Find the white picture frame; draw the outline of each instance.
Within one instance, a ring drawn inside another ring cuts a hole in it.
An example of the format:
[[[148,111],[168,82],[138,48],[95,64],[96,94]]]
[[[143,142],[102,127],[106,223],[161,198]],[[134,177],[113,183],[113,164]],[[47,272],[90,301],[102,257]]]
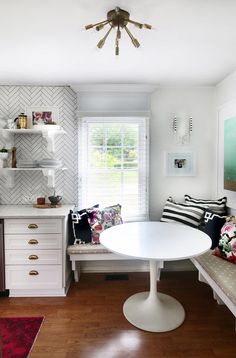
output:
[[[165,175],[168,176],[195,176],[196,174],[196,161],[195,156],[193,152],[165,152]]]
[[[59,123],[59,109],[58,107],[50,106],[34,106],[30,107],[26,107],[25,112],[27,115],[28,119],[29,127],[32,128],[35,126],[45,126],[52,124],[52,123],[58,125]]]

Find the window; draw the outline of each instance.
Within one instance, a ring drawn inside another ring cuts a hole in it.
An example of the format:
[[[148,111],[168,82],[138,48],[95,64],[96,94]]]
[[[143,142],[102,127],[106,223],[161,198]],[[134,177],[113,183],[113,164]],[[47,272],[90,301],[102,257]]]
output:
[[[80,179],[79,192],[80,207],[87,207],[99,203],[100,207],[110,206],[118,203],[122,205],[122,215],[125,221],[148,220],[148,172],[147,119],[143,118],[122,118],[83,118],[81,123],[80,134],[80,156],[79,175]]]

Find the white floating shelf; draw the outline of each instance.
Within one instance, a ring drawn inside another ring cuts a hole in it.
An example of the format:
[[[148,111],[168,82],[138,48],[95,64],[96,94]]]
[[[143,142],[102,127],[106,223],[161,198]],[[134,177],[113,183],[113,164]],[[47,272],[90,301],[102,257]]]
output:
[[[64,167],[60,168],[56,168],[50,167],[52,168],[46,168],[38,167],[36,168],[0,168],[0,176],[2,176],[6,178],[6,187],[10,188],[14,187],[14,182],[15,172],[18,171],[42,171],[43,175],[47,177],[48,179],[48,187],[53,188],[55,187],[55,171],[59,170],[63,171],[68,169]]]
[[[0,129],[0,138],[4,143],[6,147],[7,148],[11,148],[14,144],[14,134],[27,135],[31,134],[36,135],[41,135],[46,139],[47,143],[47,147],[48,151],[52,153],[53,152],[55,151],[55,137],[58,135],[66,134],[66,133],[63,129],[59,129],[58,126],[54,130],[50,125],[49,129],[45,124],[45,129],[43,125],[42,127],[44,128],[37,129],[31,128],[33,129]]]

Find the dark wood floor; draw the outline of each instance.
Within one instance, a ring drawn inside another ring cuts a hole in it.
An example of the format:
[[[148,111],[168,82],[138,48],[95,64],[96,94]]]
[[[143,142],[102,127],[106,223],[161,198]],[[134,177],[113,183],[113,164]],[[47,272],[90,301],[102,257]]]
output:
[[[67,297],[63,298],[0,298],[0,316],[29,316],[44,315],[45,319],[35,344],[29,358],[43,357],[58,358],[66,357],[71,358],[77,357],[82,358],[155,358],[195,357],[202,358],[222,357],[227,358],[236,357],[236,334],[234,330],[234,317],[225,306],[220,306],[213,300],[211,290],[206,284],[197,282],[197,272],[163,272],[158,287],[162,292],[172,295],[182,303],[186,312],[186,319],[182,326],[173,331],[164,333],[150,333],[135,328],[123,317],[122,306],[126,298],[135,293],[148,290],[149,284],[149,275],[145,273],[131,273],[127,281],[122,280],[116,281],[106,281],[104,274],[82,274],[80,283],[72,284]]]

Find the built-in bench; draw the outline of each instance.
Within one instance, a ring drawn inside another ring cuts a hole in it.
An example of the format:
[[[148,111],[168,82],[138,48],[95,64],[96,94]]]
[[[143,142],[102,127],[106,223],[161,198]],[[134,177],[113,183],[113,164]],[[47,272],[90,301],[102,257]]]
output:
[[[116,254],[111,252],[105,248],[102,244],[76,244],[68,246],[67,251],[69,256],[74,274],[75,283],[79,281],[80,271],[80,263],[84,261],[100,261],[127,260],[138,260],[129,256],[129,258],[123,255]],[[163,262],[160,262],[158,267],[157,274],[157,280],[161,279],[160,278],[160,271],[163,266]]]
[[[207,253],[191,259],[193,263],[198,270],[199,274],[199,281],[204,282],[210,285],[213,291],[213,295],[214,299],[216,299],[218,304],[225,304],[233,314],[236,318],[236,265],[226,260],[220,258],[213,255],[211,249]],[[235,322],[235,331],[236,329],[236,320]]]
[[[199,274],[199,281],[204,282],[210,285],[213,291],[213,296],[217,301],[218,304],[225,304],[236,318],[236,265],[213,255],[211,249],[207,253],[191,259],[192,262],[198,270]],[[80,263],[84,261],[97,261],[104,260],[102,261],[113,260],[127,260],[127,257],[113,253],[108,250],[101,244],[94,245],[90,244],[78,244],[74,245],[68,246],[67,250],[72,266],[75,282],[79,282],[80,270]],[[159,280],[160,276],[160,272],[163,267],[163,263],[162,262],[159,268],[158,266],[158,275],[157,279]],[[236,330],[236,323],[235,328]]]

